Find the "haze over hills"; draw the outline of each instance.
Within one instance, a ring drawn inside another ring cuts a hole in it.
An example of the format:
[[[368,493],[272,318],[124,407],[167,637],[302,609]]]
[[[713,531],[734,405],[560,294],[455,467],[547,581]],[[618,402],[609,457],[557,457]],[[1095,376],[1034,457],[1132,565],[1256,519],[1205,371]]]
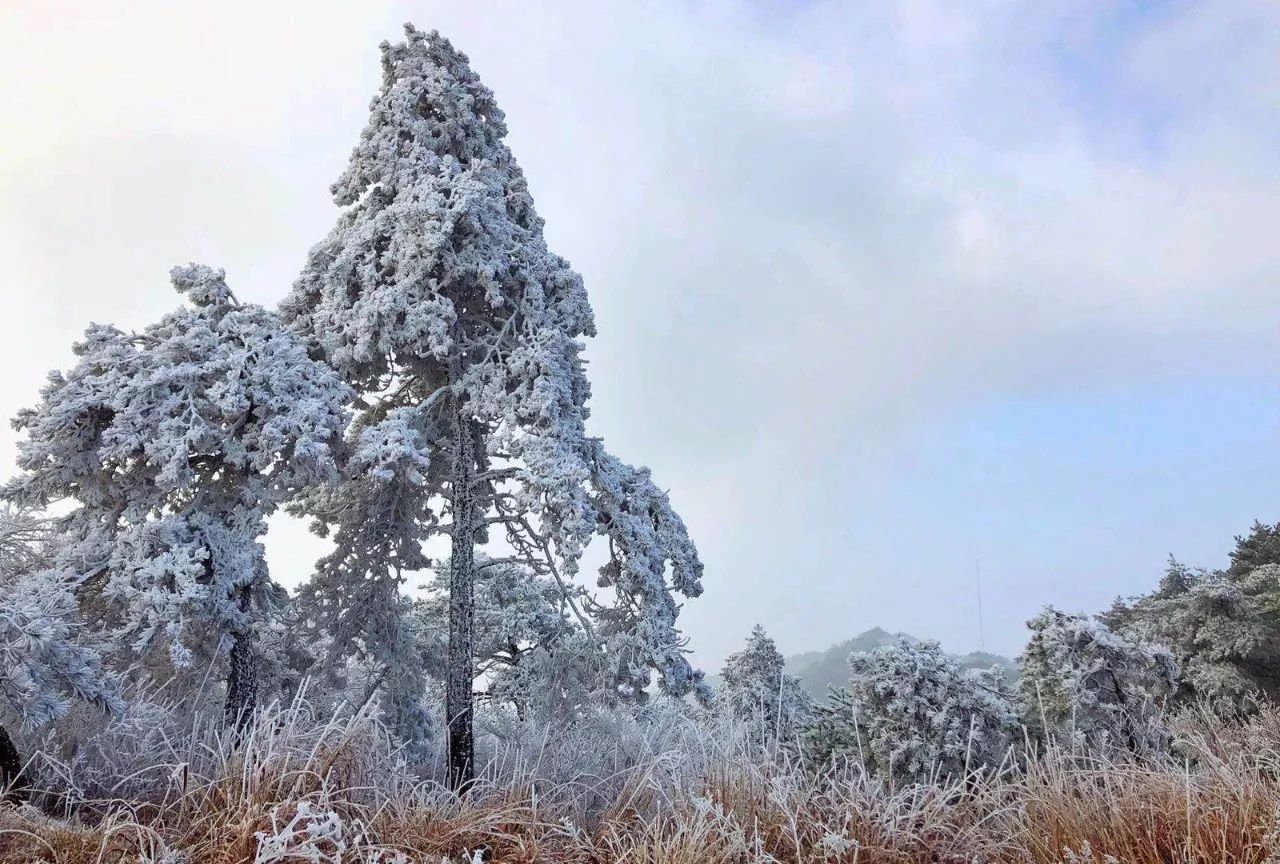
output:
[[[850,639],[836,644],[824,650],[800,653],[786,658],[786,668],[788,673],[797,677],[806,691],[816,698],[825,698],[830,688],[846,685],[849,674],[848,658],[851,653],[871,650],[889,643],[898,635],[876,626]],[[1008,658],[988,652],[976,651],[963,655],[955,655],[965,668],[988,668],[995,666],[1003,670],[1010,679],[1016,676],[1016,665]]]

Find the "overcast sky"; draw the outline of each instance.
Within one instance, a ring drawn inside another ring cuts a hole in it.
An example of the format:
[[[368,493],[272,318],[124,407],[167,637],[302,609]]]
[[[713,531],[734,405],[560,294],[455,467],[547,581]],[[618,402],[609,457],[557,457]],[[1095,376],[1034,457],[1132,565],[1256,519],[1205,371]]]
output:
[[[0,415],[33,403],[47,370],[71,364],[70,346],[90,320],[139,328],[177,304],[166,270],[188,260],[225,267],[239,297],[273,305],[337,215],[326,188],[340,173],[379,80],[378,42],[399,37],[404,20],[446,33],[497,95],[553,246],[584,275],[600,328],[589,349],[594,390],[592,426],[624,460],[649,463],[692,529],[706,562],[705,593],[681,617],[699,660],[713,667],[760,621],[787,652],[820,648],[876,624],[934,638],[958,652],[979,646],[974,564],[981,561],[987,647],[1012,654],[1023,643],[1023,622],[1045,602],[1085,612],[1156,584],[1170,552],[1192,564],[1217,565],[1253,519],[1280,521],[1280,338],[1280,4],[1265,2],[851,2],[633,3],[142,2],[3,0],[0,20]],[[267,543],[276,576],[293,585],[307,574],[317,549],[297,526],[276,522]],[[16,435],[0,430],[0,463],[12,465]]]

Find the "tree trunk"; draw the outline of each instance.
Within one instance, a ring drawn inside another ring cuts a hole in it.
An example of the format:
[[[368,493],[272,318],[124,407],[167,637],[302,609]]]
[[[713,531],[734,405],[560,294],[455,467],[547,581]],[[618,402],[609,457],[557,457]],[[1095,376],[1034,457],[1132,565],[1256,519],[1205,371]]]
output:
[[[28,782],[23,773],[24,762],[5,728],[0,725],[0,792],[3,792],[3,800],[22,801],[26,799]]]
[[[456,792],[465,792],[474,782],[473,702],[474,670],[473,622],[474,612],[474,548],[476,529],[476,506],[473,482],[476,457],[470,422],[466,416],[464,404],[455,405],[454,455],[450,490],[453,522],[451,542],[448,663],[446,678],[446,710],[448,737],[448,784]]]
[[[224,712],[226,723],[241,731],[249,724],[256,708],[258,681],[257,659],[250,634],[242,632],[235,634],[229,657],[229,669]],[[246,586],[239,589],[239,604],[241,611],[247,613],[250,606],[250,588]]]

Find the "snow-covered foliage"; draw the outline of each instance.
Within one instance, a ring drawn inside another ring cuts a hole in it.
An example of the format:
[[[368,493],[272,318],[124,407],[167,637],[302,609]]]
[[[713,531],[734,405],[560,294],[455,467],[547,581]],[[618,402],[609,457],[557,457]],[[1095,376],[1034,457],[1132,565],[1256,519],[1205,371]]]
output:
[[[701,595],[702,564],[684,523],[671,506],[667,494],[655,485],[647,468],[633,468],[607,453],[599,440],[589,438],[583,442],[591,472],[591,500],[599,533],[607,539],[609,560],[600,570],[598,585],[611,590],[614,600],[610,607],[590,601],[614,669],[616,688],[621,695],[642,699],[651,680],[650,669],[657,670],[660,691],[675,698],[691,693],[704,703],[710,699],[710,690],[701,671],[692,669],[685,656],[685,642],[675,625],[680,608],[675,596],[695,597]],[[576,570],[576,560],[569,559],[569,572]]]
[[[252,735],[234,737],[206,720],[160,735],[141,725],[56,765],[41,762],[42,774],[63,780],[49,797],[33,789],[32,802],[57,808],[53,817],[32,806],[0,808],[5,861],[118,861],[178,864],[210,861],[368,864],[532,862],[800,864],[874,862],[1262,862],[1277,846],[1274,806],[1280,794],[1273,758],[1280,746],[1280,714],[1270,707],[1251,720],[1248,730],[1209,726],[1203,742],[1248,731],[1251,745],[1227,756],[1207,747],[1196,761],[1134,760],[1113,753],[1082,761],[1059,749],[1032,756],[1024,771],[993,772],[932,785],[897,786],[866,775],[854,764],[813,765],[785,751],[754,746],[726,719],[695,715],[659,697],[639,712],[602,712],[572,726],[506,721],[503,730],[479,729],[480,782],[462,799],[408,774],[393,744],[369,718],[332,718],[303,706],[267,706]],[[147,762],[136,766],[133,754],[146,750]]]
[[[493,705],[511,705],[521,718],[566,719],[608,687],[604,654],[592,645],[578,619],[583,590],[570,585],[564,590],[554,579],[532,573],[524,563],[507,559],[492,559],[477,555],[474,572],[476,670]],[[447,659],[449,587],[451,575],[448,561],[443,561],[414,610],[414,629],[431,675],[443,678]]]
[[[808,724],[813,714],[813,703],[796,678],[786,674],[784,657],[761,626],[755,625],[743,649],[729,656],[721,672],[721,684],[717,692],[717,708],[749,723],[765,741],[793,742],[800,730]]]
[[[17,510],[4,504],[0,509],[0,572],[10,575],[32,571],[48,566],[52,552],[50,548],[50,521],[31,513]]]
[[[112,677],[104,673],[98,651],[82,642],[75,592],[76,580],[53,570],[41,570],[11,579],[0,573],[0,685],[0,694],[26,727],[40,726],[64,715],[76,698],[108,710],[118,709],[119,705]]]
[[[388,725],[419,750],[431,735],[431,721],[421,702],[427,683],[427,670],[417,650],[411,618],[412,602],[400,591],[406,574],[430,564],[420,545],[430,534],[435,515],[427,507],[425,476],[430,467],[419,438],[394,413],[387,420],[368,426],[361,417],[350,434],[355,449],[337,486],[312,488],[293,511],[314,515],[313,531],[333,539],[333,550],[318,562],[310,580],[302,586],[295,604],[299,638],[305,640],[318,661],[310,671],[331,691],[344,691],[353,671],[362,672],[373,689],[356,697],[361,703],[377,695]]]
[[[306,593],[310,616],[337,634],[331,665],[353,646],[368,650],[405,625],[394,611],[404,574],[427,566],[421,544],[439,533],[451,537],[450,648],[458,653],[448,675],[449,716],[465,727],[470,710],[470,607],[473,548],[488,541],[488,527],[500,528],[502,542],[535,573],[566,582],[575,576],[588,541],[597,533],[608,537],[611,554],[601,580],[614,590],[617,627],[602,635],[615,654],[619,688],[641,691],[656,669],[663,690],[678,696],[702,685],[686,659],[675,624],[678,608],[672,594],[699,595],[701,566],[687,532],[647,473],[619,462],[585,432],[589,391],[581,351],[595,324],[582,281],[565,260],[549,251],[522,172],[504,142],[507,130],[502,111],[461,54],[443,37],[409,28],[404,43],[383,45],[383,83],[347,169],[333,186],[335,203],[344,208],[333,231],[314,248],[282,309],[285,320],[361,394],[361,411],[347,438],[353,450],[343,486],[308,500],[305,510],[333,529],[337,545]]]
[[[1221,573],[1202,570],[1193,571],[1174,561],[1157,592],[1139,599],[1127,608],[1117,603],[1106,616],[1121,632],[1167,645],[1180,664],[1189,695],[1236,701],[1254,692],[1274,689],[1274,665],[1280,658],[1270,606],[1280,594],[1280,565],[1262,565],[1236,581]]]
[[[897,783],[925,782],[932,779],[961,777],[981,768],[995,768],[1005,761],[1019,726],[1013,704],[1003,689],[1003,677],[996,671],[964,670],[933,641],[916,642],[901,636],[895,643],[850,656],[851,673],[848,688],[833,692],[830,701],[818,708],[818,715],[806,738],[811,756],[823,762],[834,758],[860,760],[871,773]]]
[[[1280,527],[1255,523],[1249,535],[1237,538],[1229,567],[1223,570],[1192,569],[1172,560],[1156,592],[1116,604],[1103,617],[1113,629],[1133,638],[1167,646],[1182,669],[1183,696],[1222,700],[1227,704],[1237,704],[1244,697],[1257,693],[1271,699],[1280,698],[1280,603]]]
[[[1095,617],[1064,613],[1050,607],[1027,623],[1032,634],[1027,647],[1019,659],[1021,704],[1025,722],[1043,740],[1053,740],[1068,746],[1098,749],[1123,748],[1133,753],[1162,752],[1168,745],[1168,734],[1161,719],[1166,703],[1178,688],[1179,669],[1172,655],[1162,647],[1131,640],[1112,631]]]
[[[26,514],[0,508],[0,695],[4,703],[0,716],[16,717],[28,730],[64,716],[74,700],[82,700],[107,710],[118,710],[120,704],[113,678],[104,672],[97,647],[87,642],[79,618],[75,594],[76,578],[48,567],[48,523]]]
[[[305,346],[266,309],[237,302],[219,270],[193,265],[173,269],[172,284],[190,303],[136,334],[94,324],[74,350],[80,360],[68,374],[52,373],[38,407],[21,412],[14,426],[27,434],[19,446],[21,474],[3,488],[3,497],[20,506],[72,505],[69,513],[55,520],[59,542],[50,566],[91,605],[123,653],[182,669],[230,659],[228,708],[237,711],[253,704],[257,662],[253,646],[257,630],[279,604],[280,591],[269,577],[259,537],[266,531],[266,515],[301,489],[336,477],[333,445],[339,441],[350,392],[333,371],[308,357]]]

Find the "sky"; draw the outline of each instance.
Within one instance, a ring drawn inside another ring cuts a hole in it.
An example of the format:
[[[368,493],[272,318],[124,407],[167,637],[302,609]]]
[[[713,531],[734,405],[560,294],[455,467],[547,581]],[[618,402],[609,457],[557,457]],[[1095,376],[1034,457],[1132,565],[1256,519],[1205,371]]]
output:
[[[690,527],[706,565],[704,596],[688,602],[680,619],[698,661],[714,669],[760,622],[787,653],[822,648],[876,625],[939,639],[948,650],[1019,651],[1026,622],[1044,603],[1087,613],[1155,585],[1169,557],[1216,567],[1254,519],[1278,522],[1280,296],[1280,3],[1027,0],[836,2],[239,2],[3,0],[0,20],[0,415],[34,403],[47,370],[71,365],[70,347],[91,320],[138,329],[178,304],[165,274],[188,260],[224,267],[239,298],[274,305],[338,214],[326,191],[342,170],[380,78],[378,42],[399,37],[403,21],[450,36],[497,95],[552,246],[584,275],[600,331],[587,349],[594,392],[590,428],[625,460],[650,465]],[[319,549],[301,526],[276,518],[266,541],[274,576],[293,586],[306,577]],[[17,436],[0,429],[0,465],[12,465]]]

